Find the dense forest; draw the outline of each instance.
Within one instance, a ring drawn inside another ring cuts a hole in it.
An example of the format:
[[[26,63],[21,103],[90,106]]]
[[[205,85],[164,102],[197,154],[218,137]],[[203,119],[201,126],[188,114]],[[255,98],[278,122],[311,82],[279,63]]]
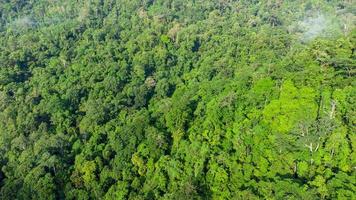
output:
[[[162,200],[289,199],[356,199],[356,17],[356,2],[351,0],[88,0],[0,0],[0,199],[6,200],[97,199]]]

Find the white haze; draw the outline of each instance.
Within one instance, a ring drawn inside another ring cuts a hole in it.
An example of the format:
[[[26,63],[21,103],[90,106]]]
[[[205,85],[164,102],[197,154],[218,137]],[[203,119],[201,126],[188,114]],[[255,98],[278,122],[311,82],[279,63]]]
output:
[[[300,28],[301,26],[302,32],[302,40],[305,41],[309,41],[321,36],[325,35],[325,31],[326,33],[331,27],[331,20],[327,17],[324,15],[319,13],[317,16],[309,17],[299,23]]]
[[[8,26],[11,26],[15,28],[26,28],[24,29],[30,28],[36,25],[36,22],[34,20],[27,16],[19,18],[12,22],[13,23],[8,24]]]

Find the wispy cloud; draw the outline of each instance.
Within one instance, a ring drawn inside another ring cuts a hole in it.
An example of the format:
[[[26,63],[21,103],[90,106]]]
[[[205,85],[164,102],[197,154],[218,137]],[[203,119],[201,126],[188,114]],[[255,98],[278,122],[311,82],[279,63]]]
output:
[[[309,41],[314,39],[325,34],[325,31],[327,31],[331,25],[331,21],[329,18],[322,14],[319,13],[315,16],[306,18],[306,19],[298,23],[302,30],[302,40],[305,41]]]

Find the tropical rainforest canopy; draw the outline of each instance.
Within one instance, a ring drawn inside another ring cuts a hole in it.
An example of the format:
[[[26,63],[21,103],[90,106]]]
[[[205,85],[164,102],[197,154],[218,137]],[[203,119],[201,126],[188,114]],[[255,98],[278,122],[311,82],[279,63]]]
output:
[[[8,200],[95,199],[163,200],[216,199],[356,199],[356,51],[356,3],[351,0],[108,0],[0,0],[0,199]]]

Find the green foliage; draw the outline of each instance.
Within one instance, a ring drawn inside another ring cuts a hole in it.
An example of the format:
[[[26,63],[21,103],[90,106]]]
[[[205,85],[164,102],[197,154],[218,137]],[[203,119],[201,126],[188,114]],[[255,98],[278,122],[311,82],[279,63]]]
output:
[[[315,99],[316,97],[315,91],[311,88],[305,87],[298,89],[295,87],[291,81],[286,81],[282,84],[281,89],[280,96],[278,100],[272,100],[270,104],[266,105],[266,106],[263,112],[265,121],[270,124],[272,129],[278,131],[282,133],[286,133],[294,128],[297,124],[309,122],[316,119],[317,113],[317,107]]]
[[[354,4],[347,0],[245,1],[123,0],[91,0],[34,1],[14,0],[0,2],[0,199],[129,199],[133,200],[160,199],[355,199],[356,133],[355,47],[356,41]]]

